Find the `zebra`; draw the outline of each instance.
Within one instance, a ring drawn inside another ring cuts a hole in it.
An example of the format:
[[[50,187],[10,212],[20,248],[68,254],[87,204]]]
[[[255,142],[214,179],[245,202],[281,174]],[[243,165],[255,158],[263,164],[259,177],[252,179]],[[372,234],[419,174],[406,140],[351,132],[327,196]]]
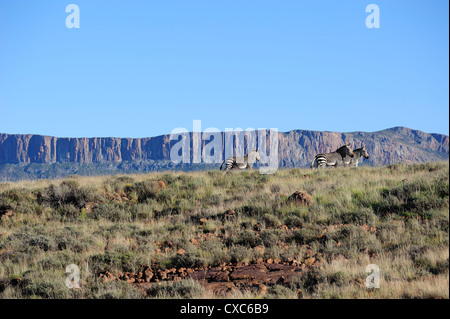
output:
[[[219,169],[222,170],[223,165],[225,164],[226,166],[224,170],[226,175],[231,169],[236,168],[241,170],[246,168],[251,169],[255,161],[260,161],[261,159],[257,149],[255,150],[250,152],[246,155],[242,157],[230,157],[225,159],[222,163]]]
[[[365,146],[363,143],[363,147],[356,149],[353,150],[354,156],[352,159],[350,156],[345,156],[343,160],[344,161],[344,165],[349,165],[357,167],[360,162],[362,162],[362,157],[364,157],[367,159],[369,159],[369,155],[365,148]]]
[[[319,168],[323,168],[327,166],[338,166],[344,164],[343,160],[347,155],[352,159],[354,155],[350,147],[350,143],[347,144],[339,148],[334,152],[322,154],[317,154],[311,164],[311,168],[314,169],[315,167]]]

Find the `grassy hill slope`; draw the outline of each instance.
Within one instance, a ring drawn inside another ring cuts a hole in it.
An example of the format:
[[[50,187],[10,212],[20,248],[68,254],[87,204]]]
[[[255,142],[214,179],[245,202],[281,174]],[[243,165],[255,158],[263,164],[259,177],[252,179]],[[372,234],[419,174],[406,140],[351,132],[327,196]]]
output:
[[[275,175],[260,175],[257,171],[235,173],[224,177],[217,171],[181,173],[151,173],[143,175],[79,177],[0,184],[0,298],[193,298],[197,297],[268,298],[449,298],[449,161],[434,163],[320,170],[296,169],[279,170]],[[65,269],[68,264],[76,264],[81,270],[81,289],[67,289]],[[368,264],[378,265],[381,274],[380,289],[366,288],[365,283]],[[297,191],[307,192],[304,203],[290,200],[290,195]]]

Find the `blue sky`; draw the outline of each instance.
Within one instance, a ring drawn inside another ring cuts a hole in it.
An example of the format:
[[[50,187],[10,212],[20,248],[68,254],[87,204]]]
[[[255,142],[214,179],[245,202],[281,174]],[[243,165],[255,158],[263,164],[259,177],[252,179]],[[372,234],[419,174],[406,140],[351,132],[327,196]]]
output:
[[[170,133],[174,128],[183,127],[192,130],[192,120],[202,120],[202,128],[277,128],[281,131],[300,129],[347,132],[356,131],[374,131],[396,126],[404,126],[429,132],[449,134],[449,15],[448,1],[436,0],[397,1],[361,0],[300,1],[234,0],[223,1],[207,0],[128,1],[108,0],[57,0],[47,1],[1,0],[0,5],[0,133],[28,133],[70,137],[114,136],[119,137],[144,137]],[[368,29],[365,24],[367,4],[376,3],[380,9],[380,29]],[[73,2],[80,7],[80,29],[68,29],[64,23],[68,14],[64,9]]]

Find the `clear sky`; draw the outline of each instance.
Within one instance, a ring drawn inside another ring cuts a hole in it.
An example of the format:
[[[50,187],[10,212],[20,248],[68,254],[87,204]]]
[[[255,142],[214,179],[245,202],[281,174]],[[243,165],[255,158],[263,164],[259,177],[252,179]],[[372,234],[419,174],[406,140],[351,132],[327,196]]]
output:
[[[280,131],[299,129],[347,132],[356,131],[374,131],[396,126],[404,126],[429,132],[449,134],[449,2],[444,0],[332,0],[328,1],[272,0],[158,0],[152,1],[122,0],[44,0],[38,1],[0,0],[0,133],[29,133],[68,137],[144,137],[170,133],[174,128],[183,127],[192,131],[192,120],[202,120],[202,128],[276,128]],[[380,29],[367,29],[365,7],[373,2],[380,8]],[[80,10],[80,29],[67,29],[65,6],[76,3]]]

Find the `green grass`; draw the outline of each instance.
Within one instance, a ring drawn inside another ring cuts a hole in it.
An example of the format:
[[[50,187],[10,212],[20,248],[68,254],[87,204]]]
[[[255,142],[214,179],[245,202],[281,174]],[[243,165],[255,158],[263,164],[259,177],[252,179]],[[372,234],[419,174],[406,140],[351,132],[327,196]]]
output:
[[[268,287],[265,298],[449,298],[449,162],[420,164],[317,170],[302,169],[280,170],[274,175],[261,175],[256,171],[223,175],[217,171],[181,173],[170,172],[120,176],[74,177],[58,180],[42,180],[0,184],[0,213],[12,210],[13,216],[0,220],[0,298],[192,298],[215,297],[197,282],[185,279],[178,282],[158,284],[144,290],[126,282],[103,282],[98,278],[101,272],[138,272],[148,266],[158,269],[217,266],[222,263],[236,262],[253,263],[259,258],[304,261],[308,256],[307,250],[324,258],[319,267],[305,270],[303,276],[288,284]],[[82,289],[66,289],[65,284],[65,267],[74,263],[81,268]],[[367,264],[377,264],[382,272],[381,289],[369,289],[364,286]],[[300,207],[286,200],[294,191],[303,191],[312,195],[315,201],[311,207]],[[232,298],[259,298],[258,293],[243,287],[241,292],[233,292]],[[162,189],[155,183],[161,179],[168,187]],[[236,211],[233,217],[225,217],[227,209]],[[176,254],[181,249],[187,253]]]

